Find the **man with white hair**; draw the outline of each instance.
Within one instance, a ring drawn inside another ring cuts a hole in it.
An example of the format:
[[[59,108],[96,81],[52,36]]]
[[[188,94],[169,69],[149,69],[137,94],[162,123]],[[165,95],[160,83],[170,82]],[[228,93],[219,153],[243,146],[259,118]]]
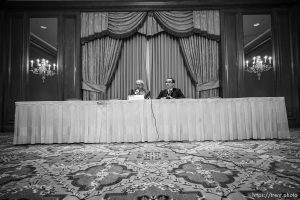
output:
[[[135,89],[131,89],[130,91],[130,95],[144,95],[145,100],[146,99],[150,97],[150,91],[146,90],[144,87],[144,82],[142,80],[138,80],[136,81],[136,85]]]

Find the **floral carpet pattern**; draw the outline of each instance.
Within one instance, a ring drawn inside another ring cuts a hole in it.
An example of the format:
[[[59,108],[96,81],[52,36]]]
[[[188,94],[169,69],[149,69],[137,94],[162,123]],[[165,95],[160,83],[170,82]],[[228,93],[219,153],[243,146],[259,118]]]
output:
[[[254,140],[232,141],[176,142],[133,143],[93,144],[64,144],[42,145],[12,145],[12,134],[0,134],[0,199],[57,200],[84,200],[167,200],[219,200],[289,199],[300,199],[300,129],[291,129],[291,140]]]

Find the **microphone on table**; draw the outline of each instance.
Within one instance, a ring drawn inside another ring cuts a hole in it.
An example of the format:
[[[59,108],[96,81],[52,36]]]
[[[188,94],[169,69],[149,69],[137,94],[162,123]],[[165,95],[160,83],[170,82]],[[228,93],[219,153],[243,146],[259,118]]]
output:
[[[136,96],[139,92],[139,89],[136,89],[134,93]]]
[[[136,90],[132,89],[130,91],[130,95],[135,95],[139,93],[139,89],[134,89]]]

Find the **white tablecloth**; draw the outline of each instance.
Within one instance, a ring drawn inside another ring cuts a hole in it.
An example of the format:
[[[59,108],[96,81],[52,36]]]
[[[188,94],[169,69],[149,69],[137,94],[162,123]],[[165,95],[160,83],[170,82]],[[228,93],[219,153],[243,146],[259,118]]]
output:
[[[57,143],[95,143],[157,141],[192,141],[215,140],[269,139],[276,138],[281,139],[290,137],[289,132],[284,97],[269,97],[267,98],[246,98],[224,99],[200,99],[146,100],[129,101],[121,100],[97,101],[28,102],[16,102],[14,144]]]

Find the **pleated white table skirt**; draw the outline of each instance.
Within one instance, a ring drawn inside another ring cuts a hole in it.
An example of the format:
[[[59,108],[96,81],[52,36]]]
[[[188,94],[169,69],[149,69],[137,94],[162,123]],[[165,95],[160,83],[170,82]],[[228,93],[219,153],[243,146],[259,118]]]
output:
[[[57,143],[100,143],[123,142],[166,141],[183,141],[226,140],[290,138],[284,97],[268,97],[266,98],[245,98],[223,99],[200,99],[146,100],[129,101],[121,100],[97,101],[28,102],[16,102],[14,144]]]

